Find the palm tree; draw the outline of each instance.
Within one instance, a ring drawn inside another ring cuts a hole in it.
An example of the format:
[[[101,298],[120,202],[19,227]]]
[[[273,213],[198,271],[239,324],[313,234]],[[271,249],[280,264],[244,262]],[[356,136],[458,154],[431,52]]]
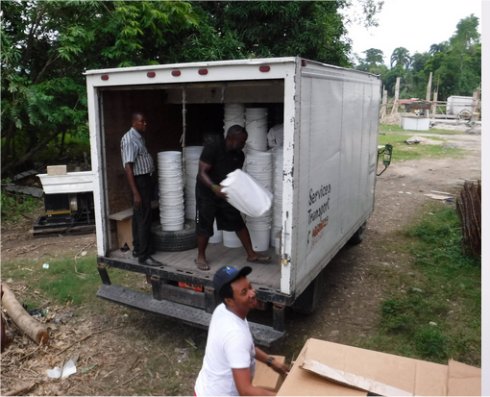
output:
[[[392,69],[395,68],[407,69],[409,67],[411,59],[409,52],[406,48],[402,47],[397,47],[393,52],[390,59],[390,65]]]

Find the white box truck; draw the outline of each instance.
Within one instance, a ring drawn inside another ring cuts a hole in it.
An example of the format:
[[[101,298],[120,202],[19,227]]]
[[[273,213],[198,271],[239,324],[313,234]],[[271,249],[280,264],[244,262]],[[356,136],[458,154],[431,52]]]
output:
[[[86,71],[92,168],[94,176],[98,268],[102,283],[97,296],[122,304],[171,317],[206,328],[216,303],[212,282],[214,272],[223,265],[246,266],[246,254],[242,248],[229,248],[221,244],[208,244],[207,255],[212,270],[203,272],[196,268],[195,236],[191,220],[187,221],[182,231],[158,233],[158,208],[155,209],[155,238],[161,240],[154,255],[165,266],[151,267],[141,265],[131,254],[131,237],[126,223],[131,219],[131,198],[120,156],[120,139],[129,128],[131,113],[136,110],[144,112],[149,123],[145,135],[147,144],[155,160],[160,151],[181,151],[183,147],[203,144],[208,132],[223,133],[224,108],[228,103],[267,109],[268,128],[277,123],[283,123],[283,146],[274,150],[282,150],[282,204],[276,215],[280,220],[280,238],[271,240],[277,247],[267,249],[274,261],[270,264],[254,264],[250,278],[264,309],[271,316],[268,324],[251,321],[251,327],[258,343],[267,345],[285,334],[285,308],[294,307],[307,311],[313,310],[318,296],[320,273],[349,240],[360,240],[367,220],[373,211],[378,151],[377,141],[380,98],[380,79],[374,75],[295,57],[203,62],[92,70]],[[152,293],[144,293],[128,285],[113,285],[109,274],[114,268],[146,275],[152,286]]]

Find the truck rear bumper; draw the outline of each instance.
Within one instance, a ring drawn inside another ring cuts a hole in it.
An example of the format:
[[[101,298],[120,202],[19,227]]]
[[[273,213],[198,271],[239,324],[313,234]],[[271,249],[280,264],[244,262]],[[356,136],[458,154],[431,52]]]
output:
[[[154,299],[151,295],[124,287],[117,285],[109,285],[103,284],[99,289],[97,293],[98,297],[130,307],[154,313],[179,320],[194,326],[207,329],[211,319],[211,314],[202,309],[197,308],[170,301]],[[249,322],[250,328],[256,343],[263,346],[269,346],[275,341],[284,336],[285,332],[277,330],[269,326],[257,323]]]

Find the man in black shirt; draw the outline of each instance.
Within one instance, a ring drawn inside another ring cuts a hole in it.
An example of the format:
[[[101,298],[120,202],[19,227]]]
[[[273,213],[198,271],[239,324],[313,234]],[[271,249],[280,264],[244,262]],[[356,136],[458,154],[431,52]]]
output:
[[[226,195],[219,184],[226,178],[227,174],[242,167],[244,163],[245,156],[242,150],[248,137],[246,130],[238,125],[233,125],[228,131],[225,140],[221,136],[205,146],[200,158],[196,186],[196,227],[198,246],[198,255],[195,262],[199,270],[210,270],[205,253],[209,239],[213,234],[213,222],[216,217],[218,230],[235,231],[247,253],[247,262],[268,263],[272,259],[268,256],[259,256],[253,249],[249,232],[239,211],[229,204],[226,200]]]

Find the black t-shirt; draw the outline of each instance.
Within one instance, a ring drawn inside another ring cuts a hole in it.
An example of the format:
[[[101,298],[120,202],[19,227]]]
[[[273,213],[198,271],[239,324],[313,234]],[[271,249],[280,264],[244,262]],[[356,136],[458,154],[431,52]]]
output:
[[[227,174],[237,169],[241,169],[244,163],[245,156],[242,150],[234,151],[226,151],[225,141],[221,135],[204,146],[204,147],[199,160],[212,166],[208,173],[213,183],[218,184],[226,178]],[[198,176],[197,181],[197,186],[202,191],[210,191],[210,189],[202,184]]]

